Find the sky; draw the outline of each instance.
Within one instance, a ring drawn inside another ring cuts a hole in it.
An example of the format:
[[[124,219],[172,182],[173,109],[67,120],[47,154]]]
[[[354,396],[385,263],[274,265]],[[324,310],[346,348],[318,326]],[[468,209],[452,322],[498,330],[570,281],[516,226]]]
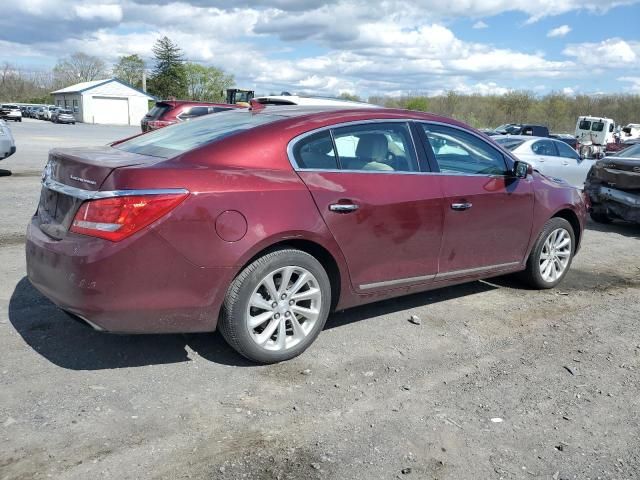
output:
[[[156,40],[164,34],[178,44],[189,60],[222,68],[235,76],[237,86],[254,89],[259,94],[288,92],[335,96],[344,92],[367,97],[371,95],[436,95],[451,90],[462,93],[499,94],[514,90],[529,90],[541,95],[551,92],[578,93],[640,93],[640,0],[378,0],[320,0],[196,0],[176,2],[164,0],[2,0],[0,23],[0,60],[22,69],[44,69],[52,67],[59,58],[77,51],[99,56],[111,65],[122,55],[139,54],[153,67],[151,48]]]

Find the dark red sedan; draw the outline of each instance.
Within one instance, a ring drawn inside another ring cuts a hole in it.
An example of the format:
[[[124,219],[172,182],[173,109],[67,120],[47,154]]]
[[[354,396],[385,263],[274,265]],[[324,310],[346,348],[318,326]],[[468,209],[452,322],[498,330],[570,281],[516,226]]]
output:
[[[383,109],[338,109],[299,107],[265,107],[220,113],[173,126],[104,147],[52,150],[44,176],[40,203],[28,229],[27,254],[28,275],[33,285],[59,306],[98,329],[120,333],[203,332],[218,329],[239,353],[257,362],[278,362],[303,353],[320,333],[330,312],[387,298],[518,271],[535,288],[551,288],[563,279],[579,246],[585,221],[586,207],[579,190],[533,171],[484,135],[454,120],[410,111]]]

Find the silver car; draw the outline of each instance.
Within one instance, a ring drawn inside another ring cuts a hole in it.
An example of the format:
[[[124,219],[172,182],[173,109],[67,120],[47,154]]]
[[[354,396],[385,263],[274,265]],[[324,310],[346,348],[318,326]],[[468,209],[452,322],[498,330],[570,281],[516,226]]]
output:
[[[550,177],[561,178],[571,185],[579,189],[584,189],[584,184],[588,173],[596,159],[582,159],[578,153],[566,143],[562,141],[544,137],[536,137],[517,135],[507,135],[492,138],[503,147],[511,150],[517,158],[530,164],[537,170]]]
[[[11,131],[6,123],[2,120],[0,120],[0,161],[12,155],[16,150],[15,142],[13,137]]]

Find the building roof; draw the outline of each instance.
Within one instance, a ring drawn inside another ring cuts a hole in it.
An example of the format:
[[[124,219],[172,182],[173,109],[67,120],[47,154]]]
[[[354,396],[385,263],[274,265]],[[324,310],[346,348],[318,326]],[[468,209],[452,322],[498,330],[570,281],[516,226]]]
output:
[[[51,94],[77,93],[81,93],[106,84],[112,82],[116,82],[121,84],[136,91],[145,95],[149,98],[155,100],[155,97],[132,86],[131,85],[116,78],[108,78],[110,79],[105,79],[86,82],[83,82],[73,85],[51,92]]]

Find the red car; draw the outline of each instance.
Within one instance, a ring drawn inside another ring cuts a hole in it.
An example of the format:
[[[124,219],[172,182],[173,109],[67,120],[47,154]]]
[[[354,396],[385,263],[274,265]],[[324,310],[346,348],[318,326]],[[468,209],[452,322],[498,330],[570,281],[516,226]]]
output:
[[[306,349],[320,333],[330,312],[379,300],[518,271],[535,288],[552,288],[563,279],[580,244],[587,210],[579,190],[539,174],[484,135],[454,120],[417,112],[387,109],[338,109],[297,106],[234,111],[212,115],[102,147],[52,150],[44,176],[40,204],[28,228],[26,249],[28,277],[34,286],[61,308],[85,320],[96,329],[122,333],[199,332],[219,330],[239,353],[256,362],[276,362],[292,358]]]
[[[202,116],[238,108],[245,108],[241,106],[228,104],[176,100],[168,100],[157,102],[153,108],[142,118],[141,123],[142,132],[154,130],[170,125]]]

